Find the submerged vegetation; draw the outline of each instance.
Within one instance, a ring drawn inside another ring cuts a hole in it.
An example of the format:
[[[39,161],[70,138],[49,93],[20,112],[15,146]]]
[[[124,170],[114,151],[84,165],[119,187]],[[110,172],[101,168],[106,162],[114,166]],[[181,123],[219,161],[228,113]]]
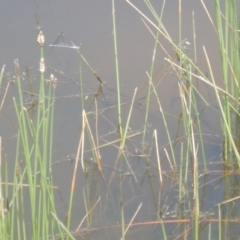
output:
[[[118,45],[115,2],[112,0],[112,15],[115,64],[116,70],[116,105],[107,105],[104,109],[99,108],[99,97],[107,86],[82,53],[78,46],[71,47],[79,57],[79,85],[80,107],[79,115],[81,116],[78,147],[74,156],[68,155],[64,162],[74,162],[71,179],[68,183],[69,191],[67,206],[64,210],[64,217],[56,203],[58,187],[54,181],[53,166],[59,162],[54,161],[54,108],[57,101],[56,93],[58,78],[52,74],[47,77],[44,54],[45,40],[44,33],[38,28],[37,41],[40,49],[38,78],[40,83],[36,86],[30,81],[28,92],[22,84],[21,67],[17,59],[14,62],[15,69],[14,76],[18,91],[18,97],[13,99],[17,122],[15,158],[14,169],[10,171],[7,155],[1,153],[3,148],[0,140],[0,167],[1,171],[0,186],[0,239],[30,239],[34,240],[45,239],[127,239],[201,239],[236,239],[239,234],[239,202],[240,130],[239,101],[240,57],[238,16],[236,1],[214,1],[216,18],[209,13],[206,5],[201,1],[202,5],[218,39],[221,75],[222,82],[217,81],[207,49],[202,47],[207,67],[207,73],[198,66],[197,51],[197,40],[194,13],[192,17],[193,57],[187,54],[184,47],[189,43],[182,38],[182,22],[181,1],[179,1],[179,37],[177,45],[166,28],[163,19],[166,0],[162,3],[160,15],[148,0],[144,1],[151,14],[150,18],[129,0],[125,2],[141,16],[143,22],[155,41],[152,51],[152,61],[147,75],[146,96],[139,105],[139,92],[136,87],[132,97],[126,100],[121,92],[121,80],[119,68]],[[166,78],[168,74],[174,74],[177,78],[180,112],[176,120],[177,133],[173,133],[169,119],[174,117],[167,114],[162,104],[162,100],[158,93],[159,82],[155,81],[156,72],[160,70],[155,57],[159,50],[165,52],[165,69],[160,71],[160,78]],[[222,152],[218,159],[208,159],[206,152],[209,137],[214,138],[216,133],[205,132],[202,116],[206,110],[214,111],[222,128],[221,144]],[[99,88],[91,99],[91,104],[86,104],[86,91],[82,74],[82,65],[86,65],[96,78]],[[4,65],[0,74],[1,96],[1,112],[8,92],[10,82],[3,89]],[[156,107],[155,115],[165,131],[160,133],[157,126],[151,124],[151,105],[153,101]],[[130,127],[136,111],[141,112],[141,130],[136,131]],[[210,102],[199,86],[207,87],[217,107],[212,107]],[[116,123],[103,114],[110,109],[114,110]],[[31,95],[31,107],[25,104],[23,93]],[[161,133],[166,136],[167,144],[162,147],[159,140]],[[100,124],[100,117],[107,125],[107,132],[103,133]],[[79,185],[83,186],[81,200],[79,200]],[[110,151],[114,158],[105,162]],[[163,45],[161,39],[167,40],[168,49]],[[79,206],[80,202],[85,208],[85,216]],[[34,117],[30,112],[35,109]],[[205,107],[198,107],[201,102]]]

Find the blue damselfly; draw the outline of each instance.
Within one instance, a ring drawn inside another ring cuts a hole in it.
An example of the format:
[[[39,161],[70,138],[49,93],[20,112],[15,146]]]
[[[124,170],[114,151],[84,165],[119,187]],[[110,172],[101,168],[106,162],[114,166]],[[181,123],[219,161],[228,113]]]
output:
[[[63,43],[59,44],[50,44],[49,47],[57,47],[66,48],[75,49],[79,50],[81,48],[78,46],[74,45],[70,45]]]

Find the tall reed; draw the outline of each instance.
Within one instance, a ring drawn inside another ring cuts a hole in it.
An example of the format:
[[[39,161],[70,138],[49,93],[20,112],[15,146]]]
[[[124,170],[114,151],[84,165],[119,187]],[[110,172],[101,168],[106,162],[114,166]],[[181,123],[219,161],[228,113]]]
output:
[[[240,62],[240,58],[239,54],[240,50],[239,42],[240,40],[238,31],[239,27],[237,15],[237,10],[236,1],[225,1],[221,8],[221,1],[215,0],[216,24],[217,33],[219,44],[219,49],[221,61],[221,69],[223,78],[224,90],[236,99],[234,103],[227,94],[223,94],[222,98],[223,100],[223,113],[225,116],[226,121],[224,121],[222,125],[223,133],[223,155],[225,160],[227,161],[236,159],[238,163],[238,166],[240,166],[239,146],[239,139],[240,135],[239,128],[240,128],[239,121],[239,104],[238,100],[240,96],[239,84],[240,82],[240,71],[239,66]]]
[[[27,239],[29,238],[39,240],[55,234],[57,232],[61,233],[61,224],[52,215],[56,215],[51,168],[52,162],[54,109],[55,95],[55,91],[57,80],[52,74],[48,79],[45,75],[44,45],[45,39],[42,31],[38,31],[37,40],[40,46],[39,79],[38,89],[31,88],[29,93],[31,97],[37,96],[38,98],[32,109],[27,107],[23,100],[23,93],[24,89],[22,85],[21,67],[17,58],[14,62],[15,68],[15,75],[18,88],[18,98],[13,99],[18,125],[16,154],[15,165],[15,172],[13,182],[13,186],[12,197],[9,201],[9,207],[11,211],[6,214],[6,216],[1,218],[1,226],[5,225],[5,231],[1,231],[1,238],[6,239]],[[31,115],[30,112],[36,110],[36,114]],[[22,168],[19,164],[23,164]]]

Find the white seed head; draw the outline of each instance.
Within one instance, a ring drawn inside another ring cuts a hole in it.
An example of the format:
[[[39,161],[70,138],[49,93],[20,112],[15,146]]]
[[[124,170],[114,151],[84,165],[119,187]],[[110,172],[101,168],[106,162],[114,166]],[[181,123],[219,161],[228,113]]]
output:
[[[42,47],[45,41],[45,38],[42,32],[43,31],[39,31],[37,39],[38,44],[39,42],[40,47]]]
[[[41,58],[40,63],[39,71],[43,73],[44,71],[45,73],[45,69],[44,58]]]
[[[54,89],[56,88],[57,83],[57,79],[52,73],[50,76],[50,80],[52,84]]]

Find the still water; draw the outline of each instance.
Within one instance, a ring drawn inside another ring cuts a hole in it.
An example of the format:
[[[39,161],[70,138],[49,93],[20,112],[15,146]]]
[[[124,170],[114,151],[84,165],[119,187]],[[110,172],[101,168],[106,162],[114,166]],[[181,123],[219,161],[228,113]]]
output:
[[[142,20],[141,16],[125,1],[115,1],[116,13],[117,38],[123,122],[126,123],[135,87],[137,92],[129,127],[129,133],[132,137],[127,140],[127,148],[125,152],[128,163],[122,166],[115,162],[119,147],[118,134],[117,99],[112,17],[112,1],[101,0],[95,1],[30,1],[2,1],[0,11],[3,21],[0,22],[1,35],[0,56],[1,65],[6,64],[3,86],[5,90],[11,80],[4,104],[1,117],[1,135],[3,143],[3,153],[9,159],[15,159],[16,132],[17,126],[12,99],[17,93],[17,87],[14,78],[14,59],[19,58],[23,86],[29,91],[28,78],[32,80],[34,87],[38,86],[37,79],[39,60],[39,48],[36,40],[39,29],[43,32],[46,40],[44,47],[46,75],[54,74],[58,80],[55,103],[53,151],[52,167],[54,184],[57,188],[55,198],[59,219],[64,222],[67,212],[70,189],[81,129],[82,109],[80,91],[80,74],[83,78],[84,94],[84,108],[89,114],[89,122],[99,142],[102,165],[101,172],[93,161],[90,143],[86,144],[84,157],[85,161],[85,169],[78,168],[76,181],[71,230],[75,232],[86,213],[86,198],[90,208],[94,206],[91,223],[84,221],[81,227],[83,234],[79,239],[121,239],[120,216],[120,205],[124,210],[125,223],[129,223],[134,216],[134,221],[126,236],[130,239],[160,239],[164,236],[158,223],[159,217],[165,221],[168,239],[175,239],[181,232],[178,226],[180,216],[187,226],[192,220],[192,208],[193,194],[190,181],[186,184],[188,191],[185,201],[178,202],[178,186],[175,174],[168,163],[166,154],[169,146],[164,124],[160,116],[158,106],[155,100],[151,101],[146,139],[143,145],[142,136],[148,81],[147,74],[150,70],[155,39]],[[215,70],[219,64],[219,57],[217,51],[216,37],[200,1],[184,0],[182,4],[182,37],[187,54],[193,56],[192,14],[195,14],[197,40],[198,64],[207,75],[208,71],[202,51],[202,45],[207,48]],[[167,114],[167,120],[173,142],[182,134],[178,124],[181,112],[180,99],[176,77],[165,61],[166,53],[160,48],[156,56],[154,81],[157,86],[156,90],[164,110]],[[202,114],[202,123],[205,134],[206,156],[209,162],[214,163],[221,161],[221,122],[215,123],[218,116],[216,102],[208,87],[200,83],[199,90],[212,106],[207,106],[198,98],[199,110]],[[220,173],[214,175],[203,173],[200,179],[202,220],[217,218],[217,205],[224,192]],[[177,45],[179,23],[178,19],[179,1],[170,0],[166,3],[163,19],[166,28]],[[151,148],[155,129],[157,130],[159,151],[162,161],[164,184],[159,184],[159,173],[155,153],[147,157],[144,150]],[[151,14],[143,1],[134,1],[137,6],[152,19]],[[162,37],[160,41],[171,56],[175,54],[169,43]],[[96,74],[92,73],[83,61],[79,69],[79,50]],[[159,12],[162,5],[162,1],[150,1]],[[122,185],[123,203],[119,204],[119,181]],[[36,118],[36,108],[30,101],[32,118]],[[209,12],[213,12],[213,3],[208,3]],[[29,102],[29,95],[25,94],[26,107]],[[213,231],[217,231],[217,226],[213,222]],[[14,162],[9,161],[9,167],[14,166]],[[202,237],[206,236],[206,232],[202,231]],[[176,149],[180,153],[180,144]],[[188,234],[188,239],[192,239],[192,235]],[[204,171],[201,164],[200,171]],[[216,186],[219,190],[213,191]],[[4,93],[2,89],[1,100]],[[99,78],[103,84],[99,84]],[[37,98],[31,101],[37,102]]]

